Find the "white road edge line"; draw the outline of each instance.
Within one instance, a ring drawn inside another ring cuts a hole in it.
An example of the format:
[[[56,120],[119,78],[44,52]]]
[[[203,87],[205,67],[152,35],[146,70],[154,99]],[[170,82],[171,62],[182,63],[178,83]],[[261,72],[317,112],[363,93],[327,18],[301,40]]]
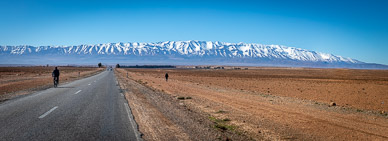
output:
[[[77,94],[83,90],[79,90],[75,93],[73,94]]]
[[[131,124],[136,137],[136,139],[137,141],[141,141],[143,140],[139,137],[139,133],[135,126],[136,124],[135,120],[134,122],[132,116],[130,115],[131,111],[129,108],[129,105],[126,103],[124,103],[125,108],[127,112],[129,120]]]
[[[38,117],[41,119],[43,118],[49,114],[57,108],[59,107],[57,106],[54,107],[42,115]]]

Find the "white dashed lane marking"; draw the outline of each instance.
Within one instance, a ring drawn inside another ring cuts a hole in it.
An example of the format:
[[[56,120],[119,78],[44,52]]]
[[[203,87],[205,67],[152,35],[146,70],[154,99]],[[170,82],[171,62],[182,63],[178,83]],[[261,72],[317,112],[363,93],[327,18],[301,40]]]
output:
[[[42,115],[38,117],[41,119],[43,118],[52,112],[57,108],[59,107],[57,106],[54,107]]]
[[[83,90],[79,90],[74,94],[77,94]]]

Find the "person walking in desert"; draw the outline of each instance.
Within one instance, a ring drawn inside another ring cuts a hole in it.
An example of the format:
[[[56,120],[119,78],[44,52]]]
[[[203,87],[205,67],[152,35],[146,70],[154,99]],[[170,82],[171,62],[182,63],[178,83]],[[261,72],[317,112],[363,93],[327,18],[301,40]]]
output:
[[[165,74],[166,82],[168,81],[168,77],[169,77],[168,73]]]

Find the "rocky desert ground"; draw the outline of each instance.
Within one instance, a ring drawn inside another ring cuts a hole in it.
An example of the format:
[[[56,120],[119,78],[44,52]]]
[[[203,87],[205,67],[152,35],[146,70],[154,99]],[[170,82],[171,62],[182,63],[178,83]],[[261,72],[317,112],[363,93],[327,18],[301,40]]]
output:
[[[28,94],[46,88],[52,87],[53,83],[52,72],[54,69],[54,67],[47,67],[39,66],[37,67],[0,67],[0,101],[6,100],[16,96]],[[62,83],[82,78],[92,75],[104,70],[103,68],[89,67],[71,67],[65,66],[63,67],[59,66],[58,68],[61,72],[59,81]]]
[[[133,112],[145,140],[388,140],[388,70],[320,69],[298,68],[252,68],[239,70],[225,69],[126,69],[120,68],[115,70],[118,79]],[[166,72],[170,76],[167,82],[163,76]]]

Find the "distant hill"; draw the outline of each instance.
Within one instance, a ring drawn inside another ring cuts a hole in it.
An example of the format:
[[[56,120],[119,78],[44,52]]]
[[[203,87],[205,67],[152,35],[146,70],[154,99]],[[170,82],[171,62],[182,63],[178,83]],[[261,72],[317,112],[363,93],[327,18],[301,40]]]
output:
[[[85,64],[98,62],[111,63],[136,64],[160,64],[183,65],[228,65],[261,66],[305,67],[332,68],[351,68],[374,69],[388,69],[387,65],[365,63],[357,60],[326,53],[322,53],[293,47],[289,47],[278,45],[270,45],[239,43],[232,43],[204,41],[165,41],[167,42],[147,43],[113,43],[90,45],[66,46],[39,46],[37,47],[24,45],[22,46],[0,46],[0,54],[1,64],[53,64],[58,63],[67,64],[74,64],[78,63]]]

